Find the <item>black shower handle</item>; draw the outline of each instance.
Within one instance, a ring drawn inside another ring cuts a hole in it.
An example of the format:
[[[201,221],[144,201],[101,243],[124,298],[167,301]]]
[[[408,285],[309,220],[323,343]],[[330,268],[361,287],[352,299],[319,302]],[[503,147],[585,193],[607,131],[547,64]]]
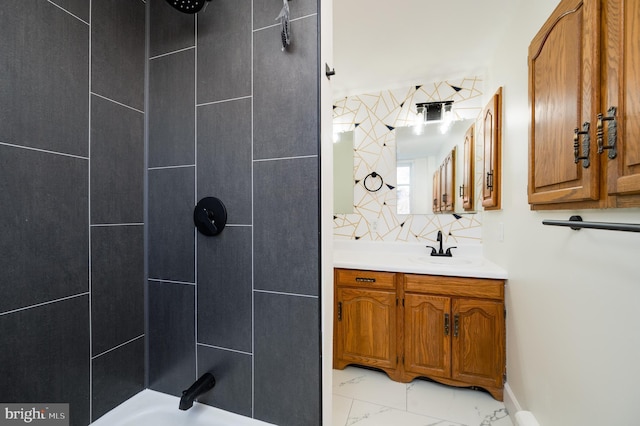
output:
[[[217,234],[218,232],[213,215],[213,213],[205,208],[196,205],[197,212],[196,210],[196,223],[204,228],[213,235]]]
[[[193,217],[195,225],[200,233],[209,236],[214,236],[220,234],[226,225],[227,219],[227,211],[222,201],[214,197],[205,197],[198,202],[194,209]]]

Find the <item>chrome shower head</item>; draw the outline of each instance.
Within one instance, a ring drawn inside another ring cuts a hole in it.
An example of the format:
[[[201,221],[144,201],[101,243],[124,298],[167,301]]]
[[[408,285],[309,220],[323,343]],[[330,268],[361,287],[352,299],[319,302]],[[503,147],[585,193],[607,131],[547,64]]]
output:
[[[170,5],[181,12],[191,14],[197,13],[205,7],[207,2],[212,0],[166,0]]]

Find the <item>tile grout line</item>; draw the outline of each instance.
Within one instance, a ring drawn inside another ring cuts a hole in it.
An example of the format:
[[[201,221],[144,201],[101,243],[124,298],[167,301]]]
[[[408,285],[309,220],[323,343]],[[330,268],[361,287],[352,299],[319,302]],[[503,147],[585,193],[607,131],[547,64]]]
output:
[[[55,3],[51,0],[47,0],[50,4],[58,8],[76,19],[89,26],[90,26],[90,23],[86,21],[72,13],[68,10]],[[89,14],[90,16],[91,15],[91,5],[90,8]],[[89,15],[89,19],[90,19],[90,17]]]
[[[4,142],[0,142],[0,145],[5,146],[21,149],[23,149],[40,152],[49,154],[58,155],[79,159],[84,160],[89,160],[88,156],[83,156],[59,152],[32,147],[20,145]]]
[[[127,345],[131,343],[144,337],[146,337],[144,333],[140,335],[122,343],[117,345],[98,354],[92,357],[91,359],[94,360],[104,355]]]
[[[198,84],[198,15],[197,12],[194,16],[194,96],[194,161],[195,165],[194,170],[194,194],[193,205],[195,206],[198,201],[198,111],[198,92],[197,90]],[[194,289],[194,314],[195,366],[195,378],[198,379],[198,288],[198,231],[194,226],[194,280],[195,284]]]
[[[251,30],[250,59],[251,62],[250,67],[251,108],[250,113],[251,131],[250,136],[251,140],[250,144],[251,154],[251,187],[250,191],[251,205],[251,290],[251,351],[253,355],[251,358],[251,417],[255,418],[255,345],[255,294],[254,290],[255,286],[255,245],[254,238],[255,240],[254,195],[254,175],[255,171],[254,154],[254,109],[255,105],[254,80],[254,34]],[[251,23],[250,27],[253,31],[254,19],[254,2],[251,2]]]
[[[89,422],[93,421],[93,361],[92,357],[93,353],[93,329],[92,306],[92,266],[91,209],[91,144],[92,140],[91,136],[92,130],[92,70],[92,26],[93,0],[89,0],[88,47],[88,136],[88,172],[87,176],[88,186],[87,194],[88,220],[88,291],[89,345]]]
[[[31,305],[3,312],[0,312],[0,317],[35,308],[64,301],[83,296],[88,296],[90,292],[86,291],[88,292],[84,292],[64,297],[52,300]]]

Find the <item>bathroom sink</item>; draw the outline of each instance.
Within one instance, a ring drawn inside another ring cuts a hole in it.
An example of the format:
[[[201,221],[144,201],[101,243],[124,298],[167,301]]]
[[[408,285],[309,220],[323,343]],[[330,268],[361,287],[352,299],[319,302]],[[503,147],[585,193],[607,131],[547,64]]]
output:
[[[456,257],[449,257],[427,256],[423,256],[419,257],[410,258],[411,261],[415,263],[433,265],[441,265],[446,266],[465,267],[478,266],[482,264],[482,259],[476,259]]]

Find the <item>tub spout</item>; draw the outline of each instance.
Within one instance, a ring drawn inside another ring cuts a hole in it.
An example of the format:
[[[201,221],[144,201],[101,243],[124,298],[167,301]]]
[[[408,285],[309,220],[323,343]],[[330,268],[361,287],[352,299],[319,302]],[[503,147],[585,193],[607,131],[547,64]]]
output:
[[[179,410],[186,410],[192,407],[195,399],[199,396],[212,389],[215,385],[215,380],[214,376],[210,373],[205,373],[195,382],[186,390],[183,391],[179,406]]]

